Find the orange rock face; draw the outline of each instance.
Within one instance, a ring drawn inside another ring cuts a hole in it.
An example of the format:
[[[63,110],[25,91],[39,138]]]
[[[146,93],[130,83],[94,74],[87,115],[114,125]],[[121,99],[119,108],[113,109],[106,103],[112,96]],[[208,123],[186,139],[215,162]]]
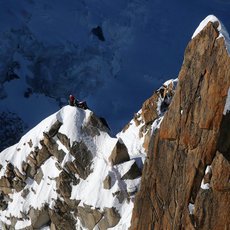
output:
[[[136,197],[130,230],[167,229],[230,229],[230,112],[223,116],[223,113],[230,84],[230,60],[226,48],[224,38],[218,38],[217,23],[210,23],[187,45],[183,64],[179,76],[179,82],[175,94],[167,112],[161,124],[160,130],[151,138],[148,150],[148,156],[144,167],[140,191]]]

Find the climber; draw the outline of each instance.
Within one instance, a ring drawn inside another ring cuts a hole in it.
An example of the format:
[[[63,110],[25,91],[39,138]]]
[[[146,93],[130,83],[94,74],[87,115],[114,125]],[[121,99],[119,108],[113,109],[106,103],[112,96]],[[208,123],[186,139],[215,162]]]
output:
[[[70,95],[69,98],[69,105],[72,106],[76,106],[76,104],[75,97],[72,95]]]
[[[85,110],[89,108],[88,107],[86,101],[80,101],[76,99],[75,98],[73,95],[70,95],[69,98],[69,105],[72,106],[76,106],[80,108]]]
[[[78,101],[77,99],[76,106],[85,110],[89,108],[88,107],[86,101]]]

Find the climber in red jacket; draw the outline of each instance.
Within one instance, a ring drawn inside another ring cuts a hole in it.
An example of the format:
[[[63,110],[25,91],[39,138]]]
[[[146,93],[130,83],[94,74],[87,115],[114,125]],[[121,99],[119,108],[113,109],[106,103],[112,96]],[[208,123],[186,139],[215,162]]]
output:
[[[70,95],[69,98],[69,105],[72,106],[76,106],[76,104],[75,97],[72,95]]]

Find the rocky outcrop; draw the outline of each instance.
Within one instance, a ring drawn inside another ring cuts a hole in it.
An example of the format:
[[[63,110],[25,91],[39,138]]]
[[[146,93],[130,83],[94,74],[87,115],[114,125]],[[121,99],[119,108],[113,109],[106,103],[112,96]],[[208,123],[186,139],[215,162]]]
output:
[[[44,145],[44,149],[47,149],[47,158],[51,155],[52,155],[60,162],[62,162],[64,158],[65,154],[65,153],[61,148],[59,151],[58,146],[58,145],[55,140],[51,137],[47,136],[49,135],[44,134],[44,140],[42,141],[42,145]],[[44,154],[43,155],[44,157]]]
[[[105,208],[104,210],[104,214],[103,218],[99,223],[98,225],[99,229],[106,229],[116,226],[116,225],[119,221],[120,220],[120,216],[116,209],[114,207],[112,208]]]
[[[77,207],[76,211],[75,212],[75,216],[79,218],[80,219],[82,224],[86,229],[93,230],[96,225],[98,226],[98,228],[103,230],[106,229],[116,226],[120,219],[120,215],[119,214],[115,208],[106,208],[102,211],[98,209],[90,207],[91,206],[86,205],[85,204],[83,208],[82,206]]]
[[[110,175],[107,175],[103,182],[103,185],[104,189],[110,189],[112,186],[112,179]]]
[[[8,205],[5,199],[4,200],[4,196],[3,192],[0,192],[0,211],[4,211],[7,207]]]
[[[61,230],[63,229],[70,230],[74,229],[75,223],[76,222],[70,213],[71,209],[69,207],[66,203],[61,201],[58,199],[55,204],[54,209],[50,209],[49,211],[49,215],[51,220],[51,225],[50,225],[52,230]]]
[[[87,177],[90,173],[91,172],[90,167],[92,162],[93,156],[92,154],[84,142],[74,142],[70,150],[71,156],[72,154],[75,158],[74,162],[73,163],[77,172],[77,173],[80,177],[81,178],[86,179]]]
[[[38,229],[47,224],[50,222],[50,219],[48,211],[48,206],[47,208],[46,206],[39,210],[40,209],[37,209],[31,208],[29,213],[29,217],[30,217],[33,229]]]
[[[123,180],[129,179],[133,179],[137,178],[141,176],[141,172],[135,161],[134,161],[131,166],[130,169],[120,178]]]
[[[87,124],[83,127],[83,131],[89,135],[92,136],[100,135],[100,131],[107,132],[110,130],[106,120],[104,118],[100,117],[98,117],[94,114],[92,114],[87,122]]]
[[[9,180],[5,177],[2,177],[0,180],[0,192],[1,190],[4,194],[8,194],[11,193],[12,189],[11,191],[11,184]]]
[[[85,207],[78,207],[77,210],[76,214],[80,219],[84,227],[85,227],[90,230],[94,230],[93,229],[97,223],[101,220],[103,215],[102,214],[99,210],[95,209],[91,209],[89,206],[85,205]]]
[[[146,125],[147,124],[151,123],[155,120],[162,114],[166,111],[167,111],[168,107],[169,106],[174,95],[176,83],[172,81],[171,80],[169,84],[165,84],[153,93],[153,95],[143,103],[142,110],[142,114],[141,114]]]
[[[70,142],[69,138],[65,135],[61,133],[57,133],[57,137],[64,146],[69,150],[70,150]]]
[[[147,152],[150,141],[151,134],[158,128],[163,117],[169,106],[174,95],[177,84],[178,78],[172,79],[165,82],[158,90],[154,91],[151,97],[144,102],[142,108],[136,113],[135,113],[133,118],[124,128],[121,133],[118,134],[118,138],[126,145],[130,147],[136,149],[135,152]],[[130,155],[136,154],[131,150],[133,152],[129,152]],[[129,136],[129,139],[126,138],[126,135]],[[115,157],[116,154],[113,153]]]
[[[188,45],[186,49],[183,65],[179,75],[179,82],[173,99],[163,120],[159,131],[152,134],[148,151],[148,156],[144,167],[141,188],[136,198],[133,212],[131,229],[216,229],[228,229],[230,225],[229,215],[230,211],[230,196],[229,177],[230,173],[229,150],[229,130],[230,118],[229,113],[223,115],[226,100],[230,83],[230,59],[228,55],[223,37],[219,38],[218,23],[209,22],[206,26]]]
[[[109,158],[109,162],[110,161],[112,165],[114,165],[122,163],[126,161],[129,161],[130,159],[127,148],[124,143],[123,143],[121,139],[119,139],[116,144]]]
[[[61,123],[58,119],[51,127],[47,133],[46,133],[49,138],[54,137],[58,132],[62,124],[62,121]]]
[[[66,198],[70,198],[71,194],[71,190],[72,190],[70,183],[71,183],[71,178],[69,174],[63,170],[60,174],[58,178],[57,179],[57,188],[59,193],[60,191],[60,193],[64,199]]]

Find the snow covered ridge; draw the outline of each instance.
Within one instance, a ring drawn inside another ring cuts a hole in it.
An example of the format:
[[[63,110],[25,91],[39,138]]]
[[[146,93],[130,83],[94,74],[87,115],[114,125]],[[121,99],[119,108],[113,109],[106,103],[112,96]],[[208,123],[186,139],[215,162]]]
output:
[[[219,23],[218,28],[217,28],[219,32],[219,38],[223,37],[225,41],[226,48],[229,55],[230,55],[230,40],[229,35],[226,29],[222,23],[218,18],[213,15],[210,15],[206,17],[199,25],[192,36],[192,39],[197,36],[198,33],[200,33],[208,23],[209,22],[213,22],[211,23],[217,22]]]
[[[0,220],[3,227],[10,226],[17,230],[30,227],[42,229],[42,227],[62,229],[129,229],[135,195],[139,188],[142,168],[144,163],[150,137],[159,126],[175,88],[176,81],[170,79],[159,90],[155,91],[146,109],[144,105],[125,129],[114,138],[109,135],[109,130],[105,123],[89,110],[82,110],[75,107],[67,106],[45,119],[21,138],[18,143],[6,149],[0,153]],[[150,113],[150,118],[145,114]]]
[[[165,112],[170,103],[175,90],[177,80],[169,80],[159,90],[155,91],[153,95],[131,121],[125,129],[114,138],[109,135],[109,130],[106,124],[91,111],[69,106],[63,108],[45,119],[21,138],[17,144],[6,149],[0,153],[0,220],[3,227],[11,226],[15,229],[23,229],[27,228],[40,229],[45,227],[49,229],[123,229],[129,229],[135,195],[139,188],[141,179],[142,170],[152,133],[159,128]]]
[[[67,106],[47,118],[21,138],[18,144],[8,148],[0,153],[0,210],[0,220],[3,226],[10,226],[16,229],[22,229],[27,227],[40,228],[48,225],[51,221],[53,226],[61,226],[61,229],[73,229],[73,225],[77,229],[92,229],[97,224],[101,229],[114,228],[128,229],[131,217],[134,196],[140,184],[141,169],[137,165],[136,160],[129,157],[127,148],[120,139],[109,137],[107,126],[89,110],[82,110],[71,106]],[[136,153],[132,155],[139,161]]]

